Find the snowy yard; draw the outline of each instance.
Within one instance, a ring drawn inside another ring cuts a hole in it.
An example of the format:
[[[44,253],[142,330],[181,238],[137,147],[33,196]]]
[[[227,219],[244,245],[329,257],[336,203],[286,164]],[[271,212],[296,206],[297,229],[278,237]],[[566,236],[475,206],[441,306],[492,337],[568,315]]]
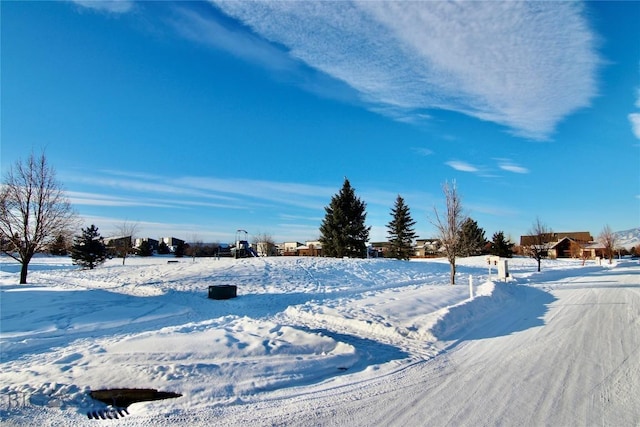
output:
[[[115,259],[94,270],[78,270],[67,258],[41,257],[31,262],[28,285],[18,285],[18,265],[3,257],[0,276],[1,318],[0,420],[10,425],[94,425],[107,422],[123,425],[359,425],[640,425],[640,267],[636,261],[622,261],[613,266],[569,260],[543,261],[543,271],[537,274],[535,261],[521,258],[509,259],[510,282],[488,281],[485,257],[459,259],[458,286],[448,286],[449,267],[445,260],[411,261],[312,258],[188,259],[170,265],[163,257],[119,259]],[[179,398],[132,404],[127,415],[116,420],[90,420],[86,413],[107,407],[89,397],[89,391],[108,388],[150,388],[182,394]],[[208,300],[208,285],[233,284],[238,286],[238,299]],[[476,298],[469,301],[469,274],[474,278]]]

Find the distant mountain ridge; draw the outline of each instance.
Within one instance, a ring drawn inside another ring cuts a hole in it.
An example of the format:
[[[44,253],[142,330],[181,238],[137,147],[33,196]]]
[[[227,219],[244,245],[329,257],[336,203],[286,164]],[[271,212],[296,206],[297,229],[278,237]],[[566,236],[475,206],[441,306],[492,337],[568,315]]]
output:
[[[637,247],[640,243],[640,227],[627,230],[614,232],[616,239],[616,247],[623,247],[630,250],[633,247]]]

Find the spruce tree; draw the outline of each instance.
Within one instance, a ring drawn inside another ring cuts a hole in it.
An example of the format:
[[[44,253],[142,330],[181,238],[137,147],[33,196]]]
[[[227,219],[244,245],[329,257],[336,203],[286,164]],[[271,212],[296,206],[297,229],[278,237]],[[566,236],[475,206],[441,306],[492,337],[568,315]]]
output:
[[[411,216],[409,207],[405,203],[402,197],[398,194],[394,207],[391,211],[392,220],[387,225],[388,231],[389,247],[390,257],[401,259],[408,260],[413,253],[413,241],[417,236],[414,230],[415,222]]]
[[[71,250],[71,256],[74,265],[79,265],[85,268],[93,269],[95,267],[103,263],[107,257],[107,249],[95,225],[92,225],[86,229],[82,229],[82,235],[74,237],[74,243]]]
[[[137,249],[137,254],[142,257],[148,257],[153,255],[153,248],[148,240],[143,240],[140,245]]]
[[[320,227],[320,241],[323,246],[323,253],[328,256],[335,257],[366,257],[366,242],[368,241],[370,228],[365,225],[366,215],[366,204],[355,195],[355,191],[351,186],[349,181],[345,178],[343,186],[339,193],[333,196],[329,206],[325,207],[326,215]]]
[[[49,254],[57,256],[64,256],[68,255],[68,247],[69,247],[67,239],[63,234],[59,234],[54,241],[50,244],[49,249]]]
[[[480,255],[484,249],[487,242],[485,236],[484,230],[478,226],[477,222],[470,218],[467,218],[462,224],[460,231],[459,250],[459,254],[464,257],[471,256]]]
[[[174,253],[175,257],[180,258],[184,257],[187,248],[185,243],[179,242],[175,247]]]
[[[514,243],[511,243],[509,240],[505,239],[504,233],[501,231],[494,233],[491,245],[491,254],[497,256],[511,258],[513,255],[513,251]]]
[[[161,255],[165,255],[170,254],[170,249],[166,243],[167,242],[161,241],[158,246],[157,253]]]

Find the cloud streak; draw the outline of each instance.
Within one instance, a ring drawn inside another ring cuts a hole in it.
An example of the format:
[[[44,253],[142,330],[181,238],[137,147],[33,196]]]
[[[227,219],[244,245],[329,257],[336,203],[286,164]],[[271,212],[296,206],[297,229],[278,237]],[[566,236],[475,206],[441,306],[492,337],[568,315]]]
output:
[[[640,140],[640,112],[629,113],[628,118],[631,124],[633,134],[636,138]],[[636,98],[635,107],[640,109],[640,88],[636,92],[637,100]]]
[[[85,186],[89,185],[97,191],[75,191],[68,193],[74,204],[91,206],[150,207],[190,207],[197,206],[230,209],[244,209],[262,207],[270,205],[299,207],[304,208],[321,209],[335,192],[335,188],[316,185],[258,180],[184,176],[168,179],[166,177],[110,170],[102,171],[100,177],[93,176],[89,178],[84,174],[70,174],[65,177],[67,181]],[[114,190],[118,192],[118,196],[110,195]]]
[[[444,163],[447,164],[446,165],[458,171],[462,172],[479,174],[481,176],[488,178],[498,178],[499,176],[494,173],[490,167],[474,165],[468,162],[459,160],[451,160]],[[526,174],[530,173],[529,169],[518,164],[509,159],[493,159],[498,162],[497,166],[499,170],[519,174]]]
[[[498,167],[502,170],[514,173],[523,174],[528,174],[529,170],[526,168],[515,163],[510,160],[506,159],[498,159]]]
[[[481,170],[479,168],[468,163],[463,161],[453,160],[451,161],[446,162],[447,165],[456,170],[459,171],[473,173],[478,172]]]
[[[429,110],[438,109],[455,111],[499,124],[524,137],[543,139],[548,138],[562,119],[578,109],[588,106],[596,93],[595,76],[599,62],[594,46],[595,42],[585,17],[582,4],[574,2],[319,2],[210,1],[225,13],[236,19],[270,42],[287,48],[290,56],[354,88],[371,109],[403,121],[412,121]]]
[[[71,0],[72,2],[84,7],[95,10],[104,12],[120,14],[129,12],[133,9],[134,3],[132,0]]]

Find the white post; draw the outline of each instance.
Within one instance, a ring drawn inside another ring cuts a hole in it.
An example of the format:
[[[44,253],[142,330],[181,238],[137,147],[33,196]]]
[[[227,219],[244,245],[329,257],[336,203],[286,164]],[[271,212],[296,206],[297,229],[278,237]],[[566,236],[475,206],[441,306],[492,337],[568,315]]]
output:
[[[469,289],[470,299],[472,299],[474,298],[473,291],[473,276],[471,275],[469,275]]]

